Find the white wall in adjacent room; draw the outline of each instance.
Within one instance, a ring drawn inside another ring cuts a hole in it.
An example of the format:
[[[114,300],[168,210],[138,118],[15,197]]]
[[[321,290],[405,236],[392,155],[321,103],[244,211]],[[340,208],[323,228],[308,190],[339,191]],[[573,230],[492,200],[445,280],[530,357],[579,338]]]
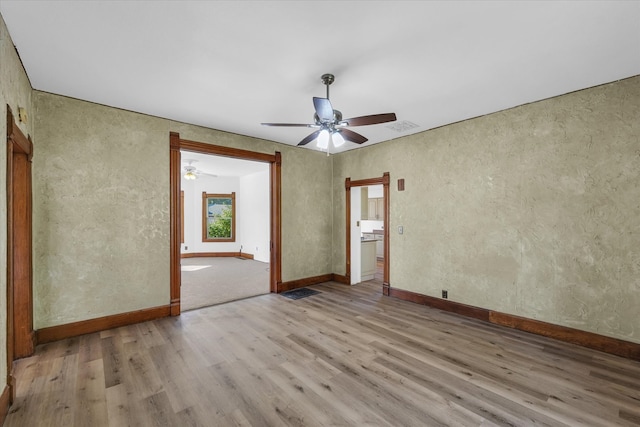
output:
[[[269,165],[265,162],[263,171],[240,177],[216,177],[200,176],[195,180],[182,180],[182,189],[184,193],[184,216],[185,240],[181,247],[181,253],[232,252],[239,253],[242,246],[242,253],[255,255],[253,259],[264,262],[269,262],[270,225],[269,172]],[[202,242],[202,195],[203,191],[210,194],[225,194],[236,193],[236,238],[234,242]]]
[[[269,166],[265,163],[265,170],[254,174],[244,176],[239,179],[239,193],[241,196],[237,202],[237,209],[241,214],[237,226],[242,231],[241,236],[241,243],[243,247],[243,253],[254,254],[254,260],[265,262],[269,262],[270,256],[270,217],[269,182]]]
[[[374,185],[372,186],[368,186],[368,198],[381,198],[384,196],[383,191],[383,185]]]

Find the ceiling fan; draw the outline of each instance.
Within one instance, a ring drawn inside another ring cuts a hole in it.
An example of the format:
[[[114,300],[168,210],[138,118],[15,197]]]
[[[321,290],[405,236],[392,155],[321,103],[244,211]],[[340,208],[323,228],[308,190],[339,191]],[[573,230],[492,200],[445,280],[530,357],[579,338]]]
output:
[[[302,139],[297,145],[302,146],[307,144],[317,138],[317,147],[328,150],[330,139],[335,147],[340,147],[346,140],[357,144],[361,144],[369,140],[362,135],[346,128],[348,126],[364,126],[395,121],[396,117],[395,113],[387,113],[370,115],[343,119],[341,111],[333,109],[329,99],[329,86],[334,82],[335,78],[333,74],[325,74],[320,77],[322,81],[326,86],[326,98],[313,97],[313,102],[315,110],[313,124],[279,123],[260,123],[266,126],[297,127],[310,127],[319,129]]]
[[[183,177],[187,180],[196,180],[199,176],[204,175],[212,177],[217,177],[217,175],[207,173],[199,170],[194,166],[192,164],[198,160],[184,160],[189,164],[184,166],[184,173]]]

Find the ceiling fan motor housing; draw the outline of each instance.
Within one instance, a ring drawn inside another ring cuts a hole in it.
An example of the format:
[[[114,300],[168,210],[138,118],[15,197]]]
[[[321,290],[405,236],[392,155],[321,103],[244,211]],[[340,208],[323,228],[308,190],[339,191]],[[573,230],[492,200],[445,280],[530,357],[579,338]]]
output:
[[[340,121],[342,121],[342,113],[338,110],[333,109],[333,119],[330,121],[321,121],[317,113],[314,113],[314,118],[316,125],[321,126],[324,124],[327,125],[332,125],[339,124]]]

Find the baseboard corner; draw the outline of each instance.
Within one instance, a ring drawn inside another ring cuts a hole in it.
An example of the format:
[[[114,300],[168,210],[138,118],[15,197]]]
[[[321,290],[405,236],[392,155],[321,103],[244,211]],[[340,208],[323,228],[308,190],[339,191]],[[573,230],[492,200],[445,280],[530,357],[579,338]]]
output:
[[[350,285],[350,281],[348,277],[346,276],[335,273],[334,274],[333,272],[331,281],[337,282],[343,284]]]

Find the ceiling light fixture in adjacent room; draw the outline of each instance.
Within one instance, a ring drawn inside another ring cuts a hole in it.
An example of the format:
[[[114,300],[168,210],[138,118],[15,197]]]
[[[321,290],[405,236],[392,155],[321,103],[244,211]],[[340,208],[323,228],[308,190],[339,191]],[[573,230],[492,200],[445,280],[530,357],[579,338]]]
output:
[[[188,164],[183,167],[184,173],[183,178],[186,180],[195,180],[200,178],[204,176],[209,177],[213,177],[214,179],[217,175],[205,172],[196,168],[193,164],[199,160],[190,159],[184,161]]]

